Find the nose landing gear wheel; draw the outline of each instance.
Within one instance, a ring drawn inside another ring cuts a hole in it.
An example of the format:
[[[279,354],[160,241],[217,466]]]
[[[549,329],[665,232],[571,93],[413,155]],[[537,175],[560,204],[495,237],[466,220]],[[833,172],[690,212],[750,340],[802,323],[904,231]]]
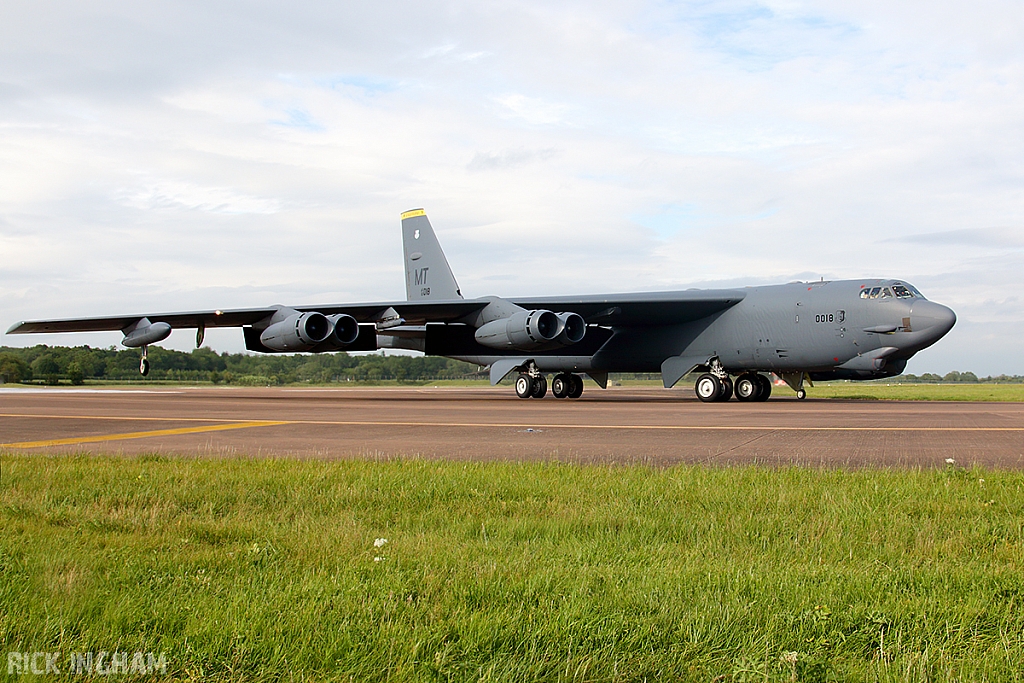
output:
[[[517,376],[515,383],[515,390],[518,397],[522,399],[530,398],[532,394],[533,383],[530,377],[524,373]]]
[[[713,402],[717,401],[722,393],[722,385],[719,379],[713,375],[709,374],[703,374],[697,380],[695,386],[695,391],[699,399],[703,402]]]

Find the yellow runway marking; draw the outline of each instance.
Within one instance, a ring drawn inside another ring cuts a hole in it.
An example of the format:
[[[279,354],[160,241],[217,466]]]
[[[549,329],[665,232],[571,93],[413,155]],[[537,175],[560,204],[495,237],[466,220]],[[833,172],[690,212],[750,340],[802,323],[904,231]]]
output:
[[[257,421],[241,423],[229,418],[143,417],[63,415],[41,414],[0,414],[1,417],[101,420],[113,420],[197,422],[224,422],[225,426],[216,426],[138,433],[145,435],[188,433],[192,430],[199,431],[211,431],[252,426],[281,425],[370,426],[393,427],[501,428],[568,429],[591,430],[654,430],[677,431],[731,431],[828,432],[1024,432],[1024,427],[916,427],[894,426],[850,426],[846,427],[763,425],[682,425],[565,424],[524,422],[516,423],[464,422],[392,421],[358,421],[300,420]],[[87,437],[99,440],[106,440],[114,437]],[[15,444],[0,444],[7,447],[22,447]],[[49,442],[38,442],[39,444],[56,445]],[[118,438],[142,438],[119,436]],[[72,443],[82,442],[74,439]]]
[[[289,423],[277,421],[249,421],[192,427],[103,435],[75,437],[27,442],[0,444],[0,447],[23,449],[110,441],[190,434],[265,426],[274,426]]]

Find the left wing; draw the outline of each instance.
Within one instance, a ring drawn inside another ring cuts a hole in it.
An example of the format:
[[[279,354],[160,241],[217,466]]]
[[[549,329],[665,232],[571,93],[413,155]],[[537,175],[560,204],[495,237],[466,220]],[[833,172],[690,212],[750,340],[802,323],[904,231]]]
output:
[[[175,329],[251,326],[267,319],[279,311],[281,307],[274,307],[110,316],[103,317],[24,321],[14,324],[6,333],[11,334],[110,331],[122,331],[145,319],[153,323],[166,323]],[[448,322],[472,313],[487,305],[488,301],[469,301],[460,299],[451,301],[417,302],[390,302],[286,307],[297,312],[318,312],[325,315],[346,314],[361,322],[376,322],[383,319],[387,311],[401,311],[401,315],[408,323],[437,322]]]

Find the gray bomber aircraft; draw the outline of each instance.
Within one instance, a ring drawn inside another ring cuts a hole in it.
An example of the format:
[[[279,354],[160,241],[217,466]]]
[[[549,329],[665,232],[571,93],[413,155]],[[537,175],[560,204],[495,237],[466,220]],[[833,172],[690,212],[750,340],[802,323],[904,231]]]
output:
[[[208,327],[242,327],[247,349],[263,353],[361,351],[398,347],[489,366],[491,385],[516,372],[515,391],[520,398],[542,398],[549,388],[545,373],[555,373],[550,385],[555,398],[577,398],[582,394],[584,373],[604,389],[609,372],[659,372],[667,389],[693,370],[702,371],[694,387],[701,401],[764,401],[773,389],[766,373],[776,373],[803,399],[805,381],[836,379],[864,380],[899,375],[915,353],[935,343],[951,329],[957,318],[951,309],[928,300],[907,281],[882,279],[806,282],[744,288],[537,298],[464,298],[423,209],[402,213],[407,301],[222,310],[20,322],[10,328],[9,334],[121,330],[125,347],[142,347],[141,373],[148,374],[147,346],[166,339],[174,328],[195,328],[198,348]]]

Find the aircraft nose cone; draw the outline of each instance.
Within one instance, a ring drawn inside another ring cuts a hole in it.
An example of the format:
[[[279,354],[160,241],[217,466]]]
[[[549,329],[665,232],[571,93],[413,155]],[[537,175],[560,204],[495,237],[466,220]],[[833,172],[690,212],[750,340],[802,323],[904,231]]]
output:
[[[948,307],[926,300],[914,301],[911,311],[911,327],[914,332],[928,332],[930,337],[937,339],[945,335],[954,325],[956,321],[956,314]]]

